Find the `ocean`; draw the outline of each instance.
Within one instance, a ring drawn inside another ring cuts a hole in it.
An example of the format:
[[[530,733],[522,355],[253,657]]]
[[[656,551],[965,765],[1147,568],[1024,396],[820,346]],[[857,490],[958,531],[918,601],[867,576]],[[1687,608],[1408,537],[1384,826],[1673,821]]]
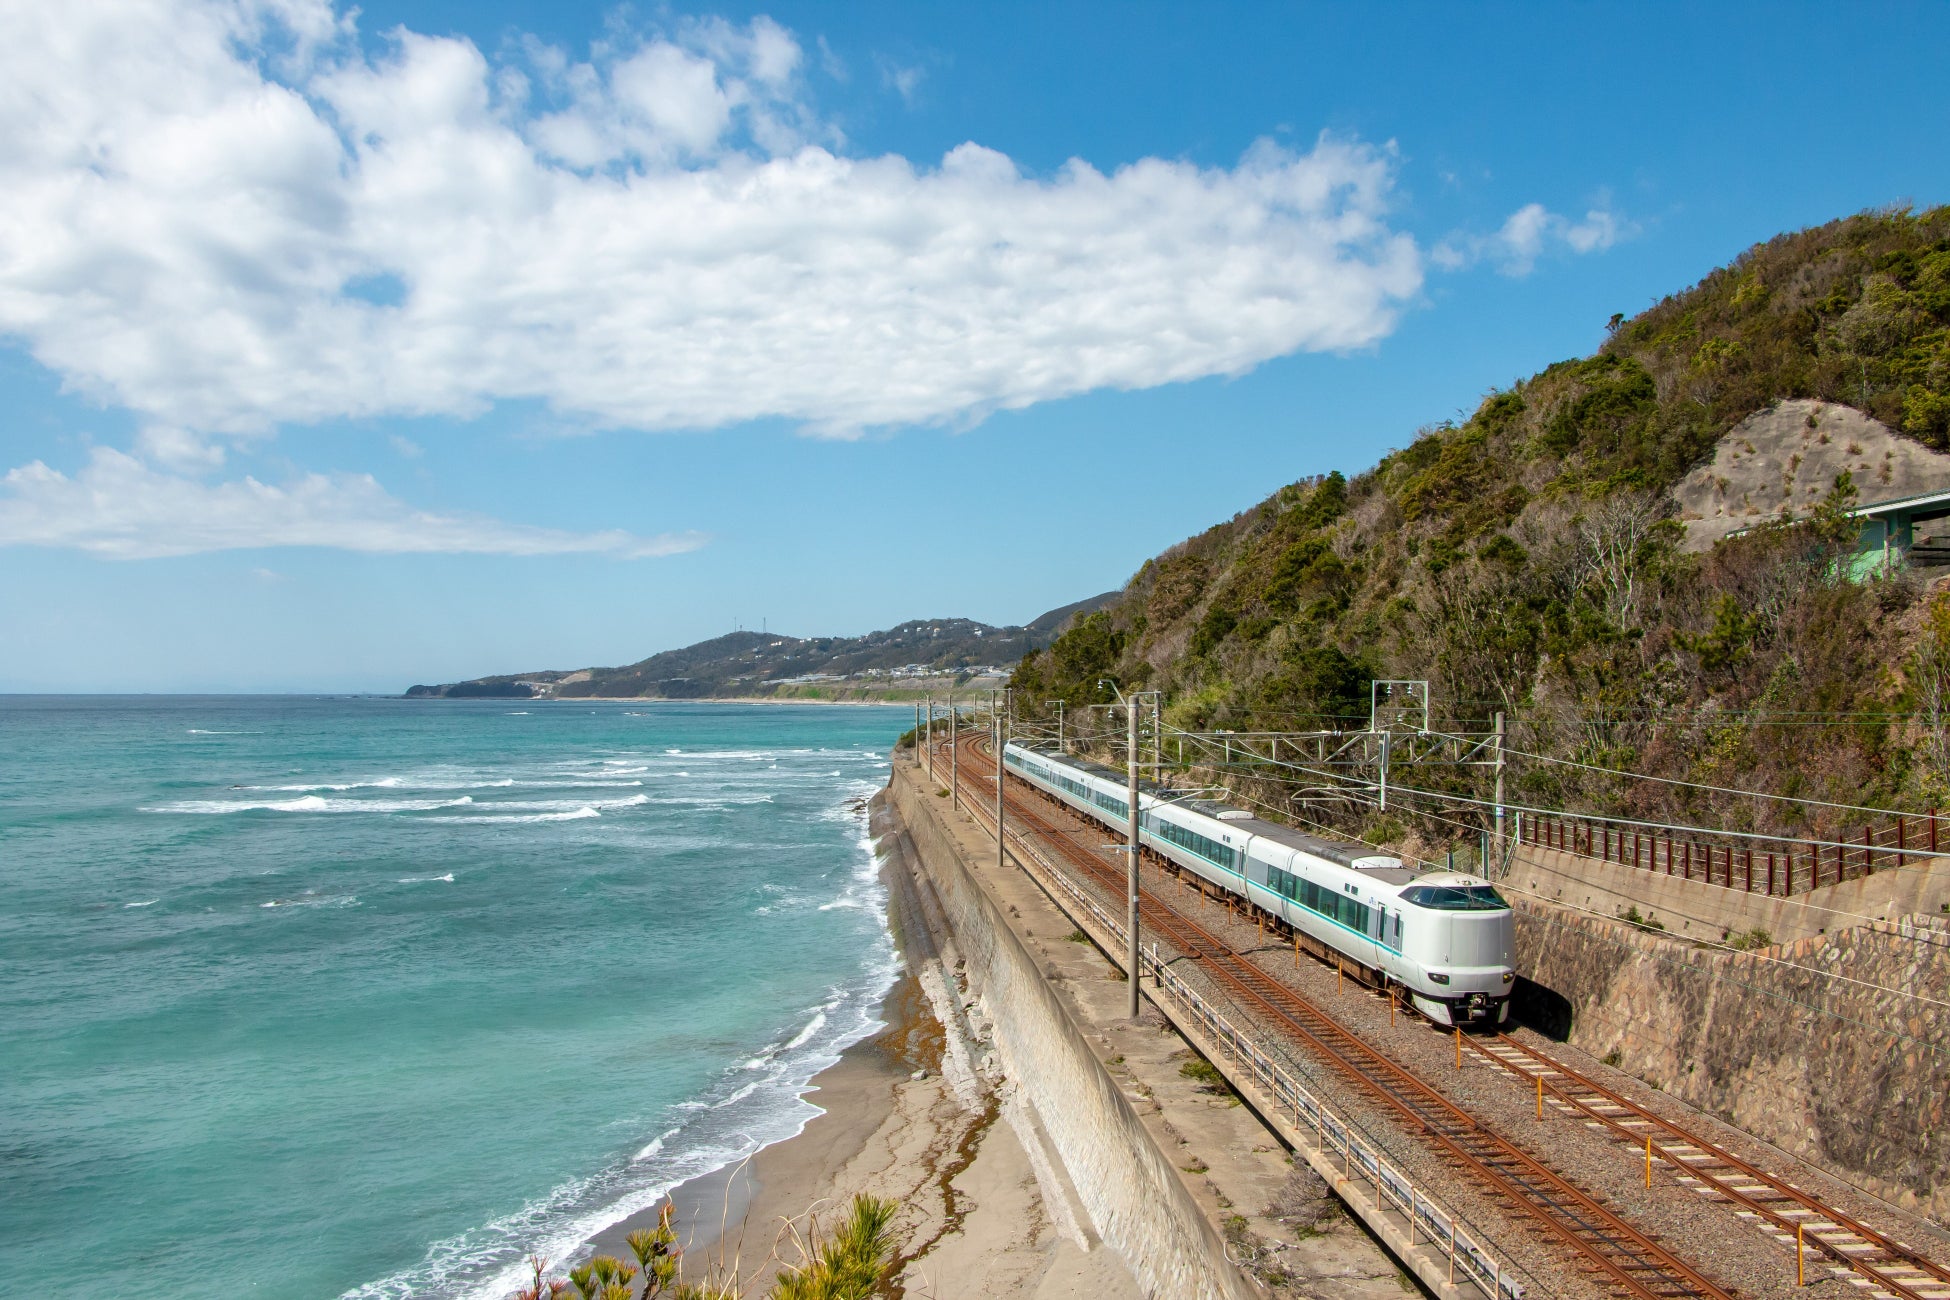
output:
[[[890,743],[912,720],[908,709],[825,706],[262,697],[0,697],[0,1269],[28,1286],[79,1276],[113,1278],[116,1290],[181,1297],[506,1297],[531,1252],[559,1260],[598,1229],[652,1204],[671,1186],[794,1133],[816,1112],[802,1097],[805,1082],[871,1029],[897,968],[860,801],[885,782]]]

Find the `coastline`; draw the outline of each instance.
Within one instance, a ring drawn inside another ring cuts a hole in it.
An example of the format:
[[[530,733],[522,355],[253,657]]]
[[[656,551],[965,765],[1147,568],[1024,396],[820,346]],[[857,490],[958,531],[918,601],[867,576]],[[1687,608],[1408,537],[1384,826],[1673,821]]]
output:
[[[993,1045],[971,1032],[961,999],[969,996],[952,943],[930,928],[918,863],[883,791],[870,805],[891,927],[902,966],[881,1007],[882,1029],[845,1049],[839,1061],[813,1078],[805,1098],[820,1109],[796,1136],[770,1144],[732,1167],[691,1180],[672,1190],[684,1280],[695,1283],[735,1277],[740,1296],[761,1296],[781,1269],[800,1262],[799,1243],[835,1222],[853,1197],[863,1193],[894,1200],[896,1251],[890,1275],[896,1291],[943,1300],[1050,1300],[1065,1296],[1133,1300],[1141,1293],[1123,1258],[1077,1224],[1074,1208],[1033,1120],[994,1069]],[[660,1204],[593,1235],[581,1251],[628,1257],[627,1233],[656,1223]]]
[[[811,1079],[805,1098],[820,1109],[797,1134],[765,1146],[744,1160],[677,1185],[666,1199],[674,1208],[684,1279],[695,1282],[712,1272],[735,1271],[741,1276],[774,1271],[766,1265],[786,1224],[845,1196],[832,1179],[896,1113],[894,1088],[916,1070],[911,1045],[929,1013],[915,977],[904,970],[881,1006],[882,1029],[843,1050],[840,1059]],[[592,1236],[586,1246],[591,1252],[631,1259],[626,1239],[630,1231],[656,1226],[662,1204],[636,1213]]]

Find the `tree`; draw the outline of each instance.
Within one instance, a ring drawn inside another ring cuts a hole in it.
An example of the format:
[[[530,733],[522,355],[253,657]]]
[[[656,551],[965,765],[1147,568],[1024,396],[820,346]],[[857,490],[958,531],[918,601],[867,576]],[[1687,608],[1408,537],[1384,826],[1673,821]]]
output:
[[[896,1240],[893,1228],[898,1202],[863,1194],[854,1196],[842,1221],[823,1236],[813,1215],[806,1215],[804,1236],[795,1220],[785,1231],[796,1249],[797,1262],[779,1261],[776,1248],[771,1261],[781,1264],[765,1300],[871,1300],[893,1262]],[[626,1240],[637,1261],[636,1267],[612,1256],[600,1256],[568,1270],[566,1280],[547,1278],[547,1261],[531,1256],[532,1283],[516,1292],[512,1300],[712,1300],[744,1300],[748,1292],[735,1267],[714,1269],[700,1282],[678,1282],[680,1258],[672,1205],[664,1204],[656,1228],[634,1230]]]

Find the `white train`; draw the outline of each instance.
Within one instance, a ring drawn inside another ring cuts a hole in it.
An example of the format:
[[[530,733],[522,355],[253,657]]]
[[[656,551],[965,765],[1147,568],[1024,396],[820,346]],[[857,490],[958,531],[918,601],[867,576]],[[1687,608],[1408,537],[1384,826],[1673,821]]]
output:
[[[1162,801],[1140,788],[1141,842],[1152,852],[1261,908],[1317,943],[1365,968],[1374,982],[1399,984],[1419,1010],[1439,1024],[1507,1023],[1513,983],[1513,913],[1489,881],[1462,873],[1412,871],[1397,858],[1377,854],[1363,846],[1321,839],[1258,818],[1249,812],[1209,800]],[[1010,743],[1004,761],[1018,777],[1123,837],[1130,826],[1126,778],[1110,768],[1068,756],[1058,757]]]

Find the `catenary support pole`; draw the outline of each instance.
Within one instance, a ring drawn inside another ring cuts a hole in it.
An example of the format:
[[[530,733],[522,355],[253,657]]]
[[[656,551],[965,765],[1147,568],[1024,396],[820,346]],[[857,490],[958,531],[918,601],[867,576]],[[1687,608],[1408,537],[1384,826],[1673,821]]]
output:
[[[949,732],[948,741],[951,763],[951,779],[950,784],[951,806],[959,811],[958,755],[957,732],[957,713],[952,692],[947,695]]]
[[[1155,781],[1163,784],[1163,769],[1162,746],[1163,735],[1162,714],[1162,692],[1152,692],[1152,715],[1154,738],[1153,750],[1154,754],[1153,776]]]
[[[999,871],[1004,867],[1005,822],[1004,817],[1004,751],[1007,741],[1006,726],[1003,705],[1007,698],[1006,690],[994,694],[996,706],[994,710],[995,791],[996,864]]]
[[[1495,749],[1494,774],[1494,851],[1499,862],[1508,861],[1508,851],[1505,846],[1504,835],[1505,823],[1504,756],[1505,716],[1500,710],[1494,715]],[[1484,874],[1487,879],[1496,879],[1486,870]]]
[[[1064,737],[1064,702],[1061,698],[1056,701],[1057,711],[1057,737],[1059,754],[1068,753]]]
[[[1135,1019],[1140,1015],[1139,964],[1140,952],[1139,929],[1140,867],[1139,750],[1139,706],[1135,699],[1127,701],[1128,735],[1127,793],[1129,802],[1127,913],[1129,996],[1129,1017]]]
[[[931,692],[925,695],[926,705],[925,733],[927,762],[927,768],[930,779],[935,777],[934,756],[932,741],[932,725],[934,717],[934,708]]]
[[[1390,733],[1384,731],[1380,738],[1378,808],[1382,812],[1387,811],[1387,789],[1390,748]]]

